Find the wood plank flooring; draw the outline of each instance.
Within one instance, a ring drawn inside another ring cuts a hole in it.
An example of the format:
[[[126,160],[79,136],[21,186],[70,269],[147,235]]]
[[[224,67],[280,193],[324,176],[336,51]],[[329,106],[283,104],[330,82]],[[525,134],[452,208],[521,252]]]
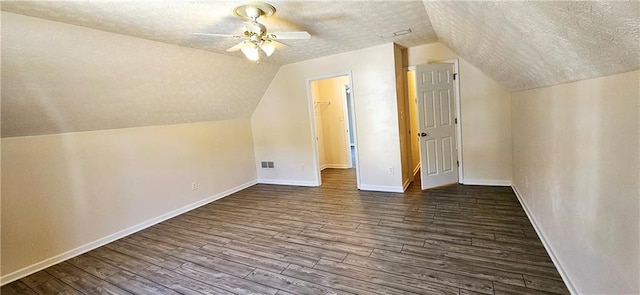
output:
[[[2,287],[1,294],[328,294],[569,294],[514,194],[510,188],[453,185],[422,192],[419,181],[414,182],[405,194],[356,191],[354,170],[326,169],[323,173],[323,186],[314,188],[267,185],[257,185],[44,270]]]

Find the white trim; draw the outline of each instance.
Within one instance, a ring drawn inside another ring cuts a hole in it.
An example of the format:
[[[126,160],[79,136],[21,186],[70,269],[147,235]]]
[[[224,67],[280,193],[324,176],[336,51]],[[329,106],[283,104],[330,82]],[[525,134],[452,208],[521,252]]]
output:
[[[310,124],[312,152],[314,156],[313,163],[314,167],[315,167],[314,171],[315,185],[320,186],[322,182],[321,179],[321,170],[323,169],[320,165],[318,146],[318,140],[315,123],[315,116],[314,105],[311,88],[311,80],[307,80],[307,86],[308,108],[309,118]]]
[[[353,144],[355,159],[356,180],[356,188],[360,189],[361,183],[360,165],[359,154],[359,148],[360,146],[358,142],[357,129],[356,101],[355,90],[353,84],[353,77],[351,71],[349,71],[350,100],[350,106],[348,106],[351,110],[351,115],[352,115],[351,119],[353,127],[350,131],[352,133],[354,140],[354,144]],[[351,151],[349,148],[349,154]]]
[[[352,163],[353,161],[351,153],[351,147],[352,147],[350,139],[351,132],[350,123],[349,125],[351,119],[348,114],[349,114],[348,108],[350,107],[347,100],[347,88],[350,92],[351,87],[349,83],[342,86],[342,93],[343,111],[344,125],[344,129],[348,132],[345,132],[346,148],[348,163],[346,168],[352,168]],[[355,143],[353,146],[355,147]],[[354,139],[355,142],[355,136]]]
[[[0,277],[0,286],[4,285],[59,263],[77,256],[132,234],[159,223],[202,206],[235,193],[256,184],[256,179],[235,187],[216,194],[207,198],[166,213],[133,226],[73,249],[41,261],[21,269]]]
[[[404,193],[404,191],[402,187],[398,186],[388,186],[372,185],[368,185],[362,184],[360,188],[359,189],[361,190],[370,191],[389,192]]]
[[[342,169],[347,169],[352,168],[348,166],[350,165],[340,164],[326,164],[322,166],[322,170],[327,169],[325,168]]]
[[[413,176],[415,179],[415,175],[420,171],[420,164],[418,164],[413,170]]]
[[[284,185],[295,186],[312,186],[310,187],[320,186],[314,181],[303,181],[293,180],[271,179],[259,179],[258,178],[257,183],[262,184]]]
[[[320,167],[320,169],[321,171],[326,169],[328,168],[343,169],[347,169],[352,168],[347,165],[341,164],[325,164]]]
[[[550,245],[537,224],[535,220],[526,203],[519,192],[514,183],[511,187],[520,203],[533,227],[556,268],[568,289],[572,295],[576,295],[579,294],[577,290],[562,267],[557,257],[552,250]]]
[[[493,186],[511,186],[513,181],[509,180],[503,180],[483,179],[467,179],[463,182],[460,182],[466,185],[474,185]]]
[[[409,186],[411,182],[410,179],[407,179],[403,185],[403,192],[405,192]]]

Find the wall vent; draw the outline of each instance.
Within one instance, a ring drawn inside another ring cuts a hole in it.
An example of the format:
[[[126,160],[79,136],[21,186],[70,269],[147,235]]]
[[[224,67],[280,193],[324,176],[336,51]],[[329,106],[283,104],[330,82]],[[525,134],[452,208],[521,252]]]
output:
[[[266,169],[270,169],[274,168],[274,162],[272,161],[261,161],[261,168]]]

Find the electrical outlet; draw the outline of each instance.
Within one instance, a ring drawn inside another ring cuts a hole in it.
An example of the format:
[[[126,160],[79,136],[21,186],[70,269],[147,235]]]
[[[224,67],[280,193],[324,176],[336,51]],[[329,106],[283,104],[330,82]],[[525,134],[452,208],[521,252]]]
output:
[[[198,183],[195,181],[194,180],[191,184],[192,191],[193,190],[197,190],[198,188]]]
[[[393,167],[389,167],[389,174],[392,175],[394,174],[394,170]]]

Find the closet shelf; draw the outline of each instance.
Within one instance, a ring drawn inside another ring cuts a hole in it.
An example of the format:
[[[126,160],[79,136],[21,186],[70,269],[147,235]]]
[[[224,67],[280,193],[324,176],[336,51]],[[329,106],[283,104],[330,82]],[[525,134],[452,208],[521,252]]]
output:
[[[329,105],[332,103],[329,101],[314,101],[313,104],[314,102],[314,107],[316,107],[324,105]]]

